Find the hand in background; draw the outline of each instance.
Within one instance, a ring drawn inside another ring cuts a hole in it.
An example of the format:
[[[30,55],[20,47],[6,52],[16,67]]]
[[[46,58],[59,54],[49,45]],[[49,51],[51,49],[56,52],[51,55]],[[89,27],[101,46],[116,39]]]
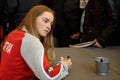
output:
[[[80,35],[79,31],[78,33],[76,33],[70,36],[72,39],[78,39]]]
[[[96,38],[94,41],[94,46],[99,48],[103,48],[99,43]]]

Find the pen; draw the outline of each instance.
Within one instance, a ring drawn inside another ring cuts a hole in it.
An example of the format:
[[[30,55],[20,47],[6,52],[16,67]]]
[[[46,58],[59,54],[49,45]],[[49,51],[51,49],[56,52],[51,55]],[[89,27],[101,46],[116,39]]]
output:
[[[72,57],[68,56],[67,55],[67,59],[70,59]]]

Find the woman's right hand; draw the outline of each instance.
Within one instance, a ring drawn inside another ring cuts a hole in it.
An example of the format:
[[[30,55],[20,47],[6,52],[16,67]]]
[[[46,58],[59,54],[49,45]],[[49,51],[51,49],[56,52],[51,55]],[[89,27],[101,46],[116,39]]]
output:
[[[66,58],[62,57],[61,56],[60,61],[65,62],[68,66],[69,71],[70,70],[72,66],[72,63],[71,58]]]

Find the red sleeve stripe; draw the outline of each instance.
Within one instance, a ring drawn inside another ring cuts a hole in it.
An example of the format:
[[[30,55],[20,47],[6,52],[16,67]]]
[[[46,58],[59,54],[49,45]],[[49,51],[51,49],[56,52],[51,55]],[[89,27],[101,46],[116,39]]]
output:
[[[50,79],[55,79],[59,76],[63,69],[63,65],[61,65],[61,64],[53,68],[53,69],[49,74],[48,69],[50,66],[50,65],[46,56],[45,54],[43,58],[42,56],[43,59],[41,60],[43,64],[42,67],[43,72],[47,78],[48,77]]]

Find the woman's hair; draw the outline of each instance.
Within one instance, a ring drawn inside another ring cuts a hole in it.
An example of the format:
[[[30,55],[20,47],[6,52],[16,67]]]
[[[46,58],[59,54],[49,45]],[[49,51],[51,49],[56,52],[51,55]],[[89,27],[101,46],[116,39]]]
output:
[[[33,35],[34,36],[35,36],[40,39],[40,40],[43,44],[45,50],[45,54],[46,53],[49,60],[54,60],[55,58],[55,53],[54,48],[53,37],[52,33],[53,35],[54,23],[53,24],[51,28],[51,30],[48,35],[44,38],[40,36],[37,30],[36,25],[36,21],[37,17],[41,15],[45,12],[49,12],[53,14],[53,15],[55,18],[54,14],[55,15],[54,11],[46,6],[44,5],[38,5],[36,6],[31,9],[30,10],[25,17],[21,23],[17,28],[19,30],[21,30],[23,27],[24,25],[25,27],[29,33]]]

